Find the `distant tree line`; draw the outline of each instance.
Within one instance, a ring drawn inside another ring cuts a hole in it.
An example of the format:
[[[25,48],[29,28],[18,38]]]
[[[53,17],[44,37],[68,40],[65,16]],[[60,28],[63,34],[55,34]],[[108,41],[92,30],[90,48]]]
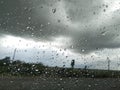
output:
[[[29,75],[33,75],[31,76],[37,75],[41,75],[43,73],[45,66],[41,63],[26,63],[19,60],[13,61],[12,59],[11,61],[9,57],[5,57],[5,58],[0,60],[0,74],[4,74],[17,75],[23,75],[21,76],[26,75],[24,76]]]
[[[28,63],[18,60],[11,60],[10,57],[5,57],[5,58],[0,60],[0,75],[4,75],[19,76],[39,76],[54,77],[78,77],[76,78],[80,77],[93,78],[116,78],[116,77],[120,78],[120,73],[119,71],[115,71],[101,70],[91,70],[86,68],[84,69],[80,69],[80,68],[78,69],[74,68],[74,61],[72,61],[71,66],[72,66],[71,68],[59,67],[50,67],[46,66],[41,63]]]

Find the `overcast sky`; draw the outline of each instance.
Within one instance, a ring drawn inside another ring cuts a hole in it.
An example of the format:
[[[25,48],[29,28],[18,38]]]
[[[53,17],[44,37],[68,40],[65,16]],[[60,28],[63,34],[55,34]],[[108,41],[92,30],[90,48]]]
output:
[[[120,55],[119,56],[120,48],[120,35],[119,37],[120,29],[119,31],[120,25],[120,0],[0,0],[0,50],[1,48],[0,55],[1,59],[5,56],[10,56],[12,57],[14,49],[17,48],[16,59],[26,60],[28,62],[41,62],[47,65],[57,66],[61,66],[66,63],[66,66],[70,66],[69,62],[73,59],[77,60],[76,61],[76,67],[83,67],[87,64],[92,68],[96,68],[107,69],[107,56],[111,61],[111,69],[120,69],[119,65],[119,61]]]

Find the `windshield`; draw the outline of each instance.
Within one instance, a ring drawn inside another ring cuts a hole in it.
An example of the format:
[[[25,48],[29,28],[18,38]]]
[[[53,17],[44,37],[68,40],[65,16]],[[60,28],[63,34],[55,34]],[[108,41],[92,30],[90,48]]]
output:
[[[120,82],[114,79],[119,78],[120,74],[119,72],[120,68],[120,54],[119,56],[120,48],[120,35],[119,37],[120,29],[119,31],[120,26],[119,22],[120,6],[120,0],[0,0],[0,78],[3,83],[3,86],[0,86],[1,88],[6,90],[5,84],[7,83],[8,87],[14,90],[12,87],[15,85],[15,90],[18,90],[17,86],[22,90],[50,90],[59,90],[58,86],[62,90],[79,90],[82,88],[84,88],[80,90],[85,90],[87,89],[93,90],[98,87],[103,86],[107,90],[108,88],[112,90],[111,88],[120,88],[116,85]],[[105,82],[107,82],[108,87],[106,87]],[[110,86],[115,83],[115,87]],[[27,84],[25,87],[23,83]],[[109,85],[109,81],[112,83]],[[99,84],[103,82],[103,85]],[[96,90],[102,90],[100,88]],[[4,83],[3,79],[5,79]],[[28,83],[26,82],[31,81]],[[21,87],[18,86],[21,85]]]

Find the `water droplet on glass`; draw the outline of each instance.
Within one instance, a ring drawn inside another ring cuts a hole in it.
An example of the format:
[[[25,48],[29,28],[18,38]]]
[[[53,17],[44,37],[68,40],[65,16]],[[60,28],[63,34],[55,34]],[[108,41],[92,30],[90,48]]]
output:
[[[106,8],[108,8],[108,5],[106,5]]]
[[[94,16],[96,13],[97,12],[93,12]]]
[[[58,20],[58,24],[59,23],[62,21]]]
[[[35,71],[38,72],[40,70],[36,69]]]
[[[40,7],[43,8],[43,6]]]
[[[31,17],[28,17],[29,20],[31,20]]]
[[[106,9],[103,9],[104,12],[106,12]]]
[[[83,49],[80,50],[83,52],[85,52],[85,50]]]
[[[104,32],[101,32],[101,35],[105,36],[106,35],[106,31],[102,31]]]
[[[88,87],[91,87],[91,85],[88,85]]]
[[[56,12],[56,8],[51,10],[53,11],[51,12],[55,13]]]
[[[40,25],[41,29],[44,25],[42,24]]]
[[[73,49],[73,46],[73,45],[69,47]]]

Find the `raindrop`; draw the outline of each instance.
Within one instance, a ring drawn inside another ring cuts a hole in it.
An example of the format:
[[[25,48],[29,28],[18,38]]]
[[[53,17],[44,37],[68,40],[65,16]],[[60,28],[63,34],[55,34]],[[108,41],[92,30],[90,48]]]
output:
[[[42,52],[45,53],[45,51]]]
[[[63,86],[61,90],[64,90]]]
[[[69,47],[73,49],[73,46],[73,45]]]
[[[106,12],[106,9],[102,10],[105,12]]]
[[[108,8],[108,5],[106,5],[106,8]]]
[[[85,52],[85,50],[83,49],[80,50],[83,52]]]
[[[101,32],[101,35],[105,36],[106,35],[106,31],[102,31],[104,32]]]
[[[28,46],[28,44],[25,45]]]
[[[69,18],[69,16],[65,17],[68,18]]]
[[[40,70],[36,69],[35,71],[38,72]]]
[[[59,23],[62,21],[58,20],[58,24]]]
[[[51,58],[54,60],[54,57]]]
[[[21,40],[18,41],[21,42]]]
[[[13,83],[13,81],[10,81],[10,83]]]
[[[61,81],[64,79],[60,78],[60,82]]]
[[[25,28],[30,29],[30,27],[28,26]]]
[[[45,72],[45,74],[48,74],[48,72]]]
[[[106,27],[103,27],[103,29],[106,29]]]
[[[94,75],[90,76],[93,78],[94,78]]]
[[[59,86],[62,84],[57,84]]]
[[[43,8],[43,6],[40,7]]]
[[[5,65],[6,65],[6,63],[2,63]]]
[[[49,25],[50,25],[50,22],[46,23]]]
[[[85,42],[88,42],[88,40],[85,40]]]
[[[40,33],[42,30],[43,29],[40,29]]]
[[[41,29],[44,25],[42,24],[40,25]]]
[[[53,11],[51,12],[55,13],[56,12],[56,8],[51,10]]]
[[[97,84],[96,82],[95,86],[99,85]]]
[[[27,50],[24,51],[27,52]]]
[[[18,71],[20,71],[20,68],[18,68]]]
[[[34,63],[32,66],[33,67],[35,67]]]
[[[63,50],[66,51],[66,48]]]
[[[28,17],[29,20],[31,20],[31,17]]]
[[[24,7],[24,10],[27,10],[27,7]]]
[[[96,13],[97,12],[93,12],[94,16]]]
[[[91,87],[91,85],[88,85],[88,87]]]
[[[7,13],[8,17],[10,14],[11,13]]]

